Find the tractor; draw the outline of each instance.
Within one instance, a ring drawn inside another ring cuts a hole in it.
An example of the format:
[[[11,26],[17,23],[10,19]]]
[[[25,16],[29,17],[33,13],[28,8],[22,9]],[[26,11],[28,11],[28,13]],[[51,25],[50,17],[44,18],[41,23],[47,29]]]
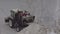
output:
[[[33,23],[34,22],[35,16],[30,15],[30,13],[28,13],[28,11],[25,10],[19,10],[22,13],[22,22],[24,26],[20,26],[20,24],[18,25],[18,23],[15,23],[15,24],[13,23],[13,21],[16,22],[16,21],[14,21],[15,18],[16,16],[15,17],[16,13],[18,13],[17,9],[10,10],[10,12],[11,14],[3,20],[5,20],[5,23],[8,23],[9,27],[11,27],[11,28],[15,28],[17,32],[21,31],[24,28],[28,26],[28,23]],[[25,12],[27,13],[25,14]],[[14,24],[14,27],[13,24]],[[19,26],[19,27],[18,27]]]

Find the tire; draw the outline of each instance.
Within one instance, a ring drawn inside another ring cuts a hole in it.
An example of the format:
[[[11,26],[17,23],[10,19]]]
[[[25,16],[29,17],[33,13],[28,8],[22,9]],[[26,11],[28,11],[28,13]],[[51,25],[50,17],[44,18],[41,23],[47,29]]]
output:
[[[6,18],[4,20],[6,25],[7,24],[8,25],[9,20],[10,19]]]
[[[5,22],[9,22],[9,20],[7,19],[5,19]]]
[[[23,25],[23,27],[27,27],[28,25],[26,22],[26,20]]]
[[[20,30],[19,26],[16,22],[15,25],[15,27],[17,32],[21,31]]]
[[[9,27],[13,28],[11,27],[13,27],[12,22],[13,21],[9,20]]]
[[[19,26],[18,28],[17,26],[16,31],[19,32],[20,30]]]

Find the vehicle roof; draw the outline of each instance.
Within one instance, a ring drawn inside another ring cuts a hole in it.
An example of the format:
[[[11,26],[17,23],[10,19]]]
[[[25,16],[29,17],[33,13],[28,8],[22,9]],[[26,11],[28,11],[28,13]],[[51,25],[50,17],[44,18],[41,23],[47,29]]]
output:
[[[25,10],[18,9],[13,9],[11,10],[15,12],[15,13],[19,10],[19,11],[23,11],[24,14]],[[28,11],[27,9],[26,11]]]
[[[21,11],[20,9],[12,9],[12,11],[17,12],[18,10]]]

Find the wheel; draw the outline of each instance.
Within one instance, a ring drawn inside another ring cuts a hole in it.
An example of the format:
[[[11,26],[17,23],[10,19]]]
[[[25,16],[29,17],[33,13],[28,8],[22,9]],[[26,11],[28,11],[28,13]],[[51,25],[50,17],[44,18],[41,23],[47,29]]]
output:
[[[7,19],[5,19],[5,22],[9,22],[9,20]]]
[[[19,26],[18,28],[17,26],[16,31],[19,32],[20,30]]]
[[[19,26],[16,22],[15,25],[15,27],[17,32],[21,31],[20,30]]]
[[[9,20],[10,19],[6,18],[4,20],[7,25],[9,21]]]
[[[12,22],[13,21],[9,20],[9,27],[13,28],[11,27],[13,27]]]
[[[25,22],[27,21],[22,22],[24,23],[23,26],[23,27],[27,27],[29,25]]]

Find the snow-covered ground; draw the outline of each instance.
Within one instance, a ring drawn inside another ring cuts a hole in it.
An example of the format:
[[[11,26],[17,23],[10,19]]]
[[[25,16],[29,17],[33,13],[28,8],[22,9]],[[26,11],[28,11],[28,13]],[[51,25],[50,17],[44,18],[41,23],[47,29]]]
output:
[[[21,31],[16,34],[58,34],[56,33],[55,32],[53,29],[48,28],[44,26],[38,25],[40,24],[33,23],[31,24],[27,27]]]

